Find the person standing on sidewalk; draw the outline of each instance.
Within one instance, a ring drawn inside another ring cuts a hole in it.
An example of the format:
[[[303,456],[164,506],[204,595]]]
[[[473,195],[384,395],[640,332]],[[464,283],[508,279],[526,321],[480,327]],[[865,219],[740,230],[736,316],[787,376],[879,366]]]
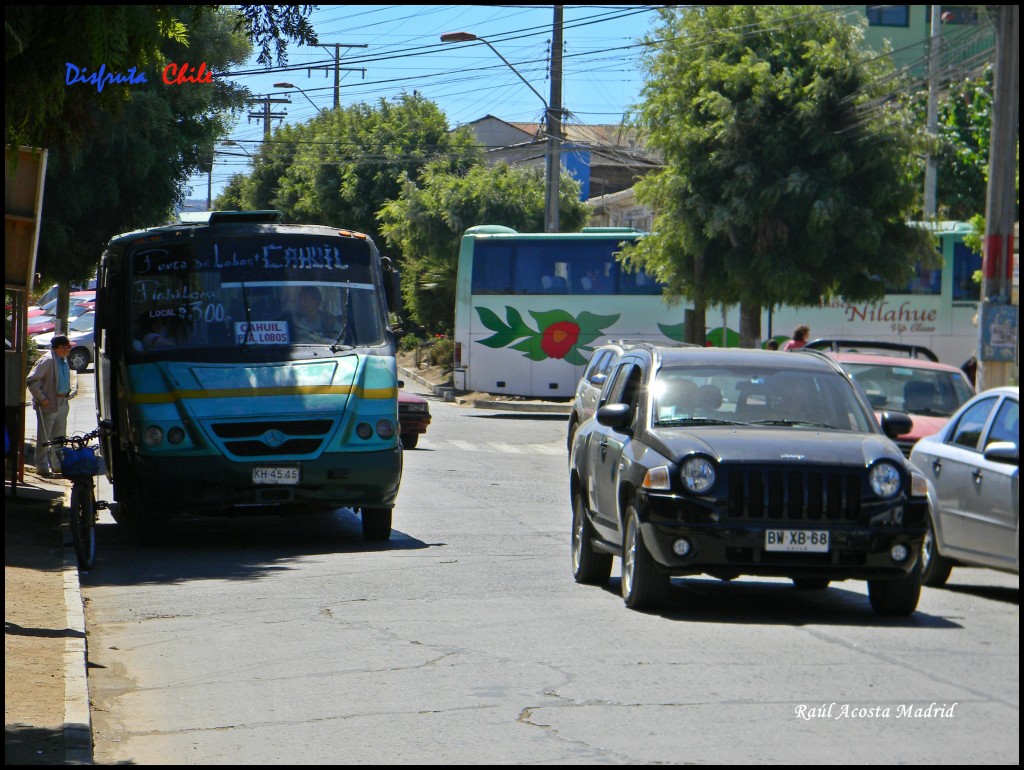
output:
[[[37,473],[42,476],[57,476],[60,471],[58,448],[45,446],[48,441],[65,435],[69,410],[68,400],[77,394],[77,373],[71,371],[67,361],[71,346],[68,336],[56,335],[51,340],[51,350],[37,361],[27,378],[27,386],[32,396],[37,419],[35,462]]]

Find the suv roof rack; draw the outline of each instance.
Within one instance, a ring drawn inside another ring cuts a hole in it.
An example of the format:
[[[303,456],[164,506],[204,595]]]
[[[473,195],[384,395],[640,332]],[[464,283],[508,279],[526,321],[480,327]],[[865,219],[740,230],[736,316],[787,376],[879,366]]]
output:
[[[846,352],[860,352],[860,348],[870,348],[875,350],[888,351],[903,353],[912,358],[924,357],[934,362],[939,362],[938,356],[926,346],[873,340],[859,340],[831,339],[823,338],[809,342],[803,347],[815,350],[827,350],[833,352],[840,352],[844,349],[855,348],[859,350],[850,350]]]
[[[704,347],[699,344],[673,340],[656,340],[640,338],[627,338],[623,339],[610,339],[606,342],[601,344],[618,344],[624,346],[628,346],[649,345],[659,347]]]

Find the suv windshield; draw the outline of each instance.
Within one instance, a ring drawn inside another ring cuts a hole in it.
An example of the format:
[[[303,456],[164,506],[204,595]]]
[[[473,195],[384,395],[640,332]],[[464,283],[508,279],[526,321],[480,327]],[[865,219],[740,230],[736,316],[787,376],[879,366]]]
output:
[[[661,426],[702,423],[788,425],[795,427],[821,427],[862,432],[875,432],[873,415],[865,409],[851,384],[837,372],[798,370],[768,366],[668,366],[661,369],[652,388],[654,423]]]

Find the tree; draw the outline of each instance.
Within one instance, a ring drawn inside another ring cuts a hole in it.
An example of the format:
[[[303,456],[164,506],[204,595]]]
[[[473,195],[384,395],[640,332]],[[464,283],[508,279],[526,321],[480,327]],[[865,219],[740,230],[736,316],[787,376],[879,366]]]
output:
[[[90,107],[90,121],[97,131],[90,141],[78,148],[62,147],[49,150],[37,263],[37,269],[49,280],[66,283],[93,275],[104,245],[115,234],[168,221],[190,175],[210,162],[216,139],[225,133],[232,113],[244,109],[245,90],[220,78],[211,83],[139,88],[115,116],[97,106]],[[181,43],[170,39],[162,43],[162,55],[172,61],[184,61],[186,56],[199,56],[218,71],[246,62],[252,48],[244,34],[235,32],[236,18],[231,12],[205,13],[195,20],[186,8],[180,16],[189,25],[191,41],[187,54]]]
[[[637,120],[665,161],[665,168],[642,179],[636,194],[656,212],[654,233],[629,249],[624,260],[656,274],[674,297],[687,296],[701,308],[706,303],[741,304],[741,345],[754,346],[760,338],[760,308],[775,305],[812,306],[835,295],[858,301],[882,297],[886,286],[909,282],[916,261],[934,262],[935,250],[926,231],[906,225],[920,194],[909,178],[916,140],[906,113],[887,99],[885,77],[892,65],[884,58],[870,57],[860,49],[861,31],[819,6],[704,6],[664,8],[645,65],[649,74]]]
[[[378,214],[384,236],[389,245],[401,251],[403,261],[402,288],[406,309],[413,321],[430,333],[449,333],[453,330],[458,257],[461,237],[468,227],[483,224],[497,224],[528,232],[543,231],[545,183],[542,171],[500,164],[491,167],[479,165],[462,172],[450,161],[436,161],[425,168],[418,183],[408,176],[403,179],[400,192]],[[563,231],[577,231],[587,222],[589,209],[579,198],[579,184],[566,173],[560,176],[560,224]]]
[[[80,82],[69,84],[69,64],[79,69],[79,75],[98,75],[102,66],[105,73],[126,75],[132,71],[145,75],[149,85],[158,84],[166,63],[164,43],[171,40],[187,47],[189,39],[188,21],[197,21],[203,14],[214,12],[219,6],[88,5],[60,6],[40,4],[5,6],[5,142],[9,145],[25,145],[50,148],[77,146],[97,135],[100,116],[117,115],[137,91],[137,85],[110,82],[101,89],[96,85]],[[269,62],[269,46],[276,42],[279,64],[284,62],[286,41],[315,44],[317,38],[306,20],[313,6],[240,6],[234,31],[240,31],[261,46],[260,62]]]
[[[271,208],[281,210],[289,221],[338,226],[367,233],[382,243],[377,213],[388,200],[398,197],[404,178],[417,180],[424,167],[434,159],[443,158],[455,169],[466,169],[481,160],[481,153],[468,129],[449,133],[447,119],[435,104],[415,93],[402,95],[394,101],[382,99],[375,105],[362,103],[324,113],[301,125],[285,125],[260,147],[250,181],[230,185],[220,203],[239,200],[248,208]]]

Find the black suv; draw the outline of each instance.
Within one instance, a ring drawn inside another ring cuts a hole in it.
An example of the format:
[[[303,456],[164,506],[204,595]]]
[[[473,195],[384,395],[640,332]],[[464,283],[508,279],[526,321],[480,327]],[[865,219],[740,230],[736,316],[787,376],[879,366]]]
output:
[[[628,608],[654,607],[663,599],[672,575],[708,574],[727,580],[742,574],[791,578],[798,588],[821,589],[834,580],[867,579],[871,606],[881,614],[909,615],[916,609],[921,586],[919,556],[926,525],[927,502],[925,478],[906,460],[890,438],[909,431],[910,418],[902,412],[881,412],[881,429],[862,391],[835,361],[818,351],[779,352],[742,349],[660,347],[645,343],[624,352],[608,376],[594,418],[581,424],[573,439],[570,460],[570,492],[573,506],[572,569],[577,583],[604,583],[610,576],[613,555],[622,557],[622,594]]]

